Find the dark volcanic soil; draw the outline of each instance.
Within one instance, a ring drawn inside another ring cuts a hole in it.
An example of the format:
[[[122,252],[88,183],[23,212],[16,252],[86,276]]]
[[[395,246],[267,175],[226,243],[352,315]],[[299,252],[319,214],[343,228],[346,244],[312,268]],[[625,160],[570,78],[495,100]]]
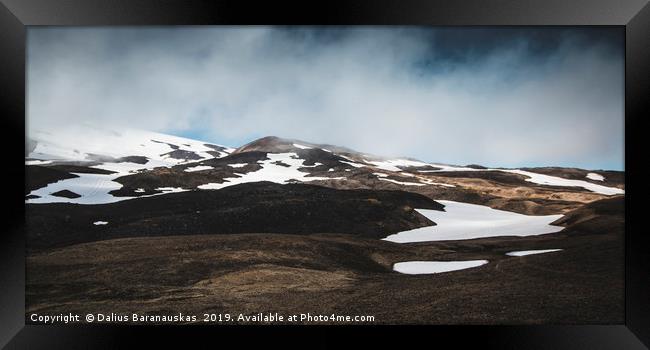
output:
[[[47,250],[29,256],[27,260],[27,313],[54,314],[62,313],[173,314],[194,314],[200,318],[205,313],[254,314],[260,312],[278,312],[285,315],[302,313],[376,316],[373,323],[390,324],[601,324],[622,323],[624,306],[623,281],[623,227],[622,198],[596,204],[594,208],[573,212],[565,230],[559,233],[528,237],[499,237],[451,242],[400,244],[345,234],[292,235],[267,234],[204,235],[116,239]],[[477,268],[431,275],[405,275],[391,271],[395,262],[415,260],[464,260],[487,259],[490,263]],[[521,257],[505,256],[508,251],[561,248],[559,252]],[[603,221],[610,222],[604,230]]]
[[[25,193],[28,194],[34,190],[47,186],[48,184],[56,182],[63,179],[74,178],[79,176],[61,170],[37,165],[27,165],[25,170],[26,172],[26,176]]]
[[[200,190],[127,200],[115,203],[96,205],[83,205],[63,203],[27,204],[28,228],[28,249],[37,249],[119,237],[158,236],[167,235],[251,233],[263,231],[274,233],[305,234],[328,232],[357,234],[365,237],[382,238],[392,233],[434,224],[413,209],[415,208],[442,210],[442,205],[422,195],[399,191],[339,190],[312,185],[295,184],[283,185],[266,182],[259,182],[228,187],[220,190]],[[94,221],[107,221],[108,225],[94,226]]]
[[[62,190],[52,193],[51,194],[51,195],[65,198],[78,198],[82,196],[74,192],[67,190]]]

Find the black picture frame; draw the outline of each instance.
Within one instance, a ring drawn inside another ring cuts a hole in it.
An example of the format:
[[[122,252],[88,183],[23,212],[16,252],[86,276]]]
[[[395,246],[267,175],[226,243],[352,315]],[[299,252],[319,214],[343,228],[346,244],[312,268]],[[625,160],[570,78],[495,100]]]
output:
[[[649,235],[643,227],[644,202],[647,186],[644,182],[644,159],[645,123],[650,102],[650,6],[647,1],[581,0],[569,2],[561,0],[503,0],[427,1],[423,0],[391,1],[386,0],[297,2],[203,1],[173,0],[160,1],[114,0],[0,0],[0,96],[3,125],[0,141],[5,158],[2,221],[3,226],[0,244],[0,345],[9,348],[129,348],[149,343],[152,338],[186,346],[201,336],[208,336],[219,343],[210,343],[217,348],[225,338],[243,343],[250,341],[268,343],[275,341],[287,344],[299,341],[318,347],[339,345],[341,334],[364,346],[383,345],[402,346],[414,339],[429,341],[431,345],[449,342],[455,347],[471,344],[476,347],[519,349],[641,349],[650,345],[650,254]],[[19,150],[25,139],[25,68],[26,26],[55,25],[199,25],[204,24],[354,24],[485,25],[624,26],[626,38],[625,89],[626,257],[625,323],[621,325],[558,326],[482,326],[340,327],[318,326],[296,327],[191,327],[45,326],[25,325],[24,193],[19,183],[24,180],[24,157]]]

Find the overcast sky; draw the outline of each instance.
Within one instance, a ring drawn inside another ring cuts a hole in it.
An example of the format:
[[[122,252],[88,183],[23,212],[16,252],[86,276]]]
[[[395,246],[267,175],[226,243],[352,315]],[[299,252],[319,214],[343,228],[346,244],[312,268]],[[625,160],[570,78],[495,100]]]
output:
[[[407,156],[427,161],[455,164],[478,164],[497,167],[547,166],[573,166],[591,169],[624,169],[624,70],[622,30],[614,28],[514,27],[495,28],[477,27],[456,28],[390,27],[319,28],[253,27],[178,27],[100,28],[30,27],[28,31],[28,129],[55,129],[75,122],[116,129],[131,127],[170,133],[236,147],[262,136],[271,135],[339,145],[376,155]]]

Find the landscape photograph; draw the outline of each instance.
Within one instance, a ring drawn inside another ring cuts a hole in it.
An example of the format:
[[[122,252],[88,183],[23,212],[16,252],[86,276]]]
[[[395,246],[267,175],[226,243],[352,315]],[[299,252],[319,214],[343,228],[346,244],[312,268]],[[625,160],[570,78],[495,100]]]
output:
[[[317,325],[550,324],[621,324],[625,315],[624,255],[625,197],[624,101],[624,35],[616,27],[228,26],[181,26],[173,27],[29,27],[27,45],[27,92],[25,150],[26,324],[62,324],[79,315],[75,322],[101,324]]]

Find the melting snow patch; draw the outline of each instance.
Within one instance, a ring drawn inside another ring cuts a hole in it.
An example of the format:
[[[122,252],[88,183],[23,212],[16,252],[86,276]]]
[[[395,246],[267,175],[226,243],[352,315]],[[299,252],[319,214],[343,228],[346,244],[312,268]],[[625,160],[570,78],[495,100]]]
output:
[[[85,204],[96,204],[109,203],[127,199],[129,197],[115,197],[108,192],[122,188],[122,184],[113,181],[115,174],[106,175],[102,174],[72,173],[79,177],[61,180],[38,189],[34,190],[30,194],[39,196],[41,198],[33,198],[26,201],[29,203],[42,203],[63,202]],[[75,198],[67,198],[52,196],[51,194],[63,190],[70,190],[82,196]]]
[[[451,184],[441,183],[435,182],[429,179],[424,178],[422,177],[418,177],[419,180],[426,183],[426,184],[439,186],[448,187],[452,188],[457,186]]]
[[[134,192],[139,193],[143,193],[145,192],[144,188],[139,188],[135,190],[134,191]]]
[[[420,170],[419,172],[425,173],[438,172],[459,171],[484,171],[489,169],[479,169],[466,167],[462,167],[444,164],[437,164],[433,163],[435,164],[427,164],[429,165],[440,169],[438,170]]]
[[[234,185],[227,182],[223,183],[210,183],[197,186],[197,188],[205,190],[218,189],[229,186],[230,185]]]
[[[245,166],[249,164],[247,163],[236,163],[232,164],[228,164],[228,166],[235,168],[240,168]]]
[[[365,160],[365,162],[372,164],[378,168],[383,170],[392,171],[402,171],[401,167],[409,167],[413,166],[415,167],[424,166],[428,166],[429,164],[418,161],[414,161],[405,159],[394,159],[396,160],[378,161],[371,161]]]
[[[41,165],[50,164],[54,161],[50,160],[40,160],[36,159],[34,160],[26,160],[25,163],[27,165]]]
[[[360,168],[365,166],[365,165],[353,162],[343,161],[339,161],[342,163],[344,163],[352,166],[356,168]]]
[[[189,167],[183,170],[186,172],[193,172],[205,170],[214,169],[212,166],[208,166],[200,165],[199,166]]]
[[[420,183],[406,182],[402,182],[386,178],[380,177],[379,180],[387,181],[390,182],[402,185],[411,186],[424,186],[425,184]]]
[[[387,236],[384,240],[401,243],[432,241],[461,240],[501,236],[531,236],[552,233],[561,231],[563,227],[549,225],[563,215],[532,216],[494,209],[486,206],[443,200],[437,201],[444,205],[444,211],[421,209],[415,210],[438,225],[428,226],[401,232]]]
[[[97,221],[92,224],[94,225],[105,225],[109,223],[105,221],[104,221]]]
[[[548,249],[544,250],[536,250],[516,251],[506,253],[506,255],[511,256],[523,256],[536,254],[540,254],[558,251],[560,251],[563,249]]]
[[[188,190],[178,187],[160,187],[155,189],[161,191],[164,193],[174,193],[188,191]]]
[[[480,266],[488,263],[490,261],[484,260],[470,260],[466,261],[412,261],[395,263],[392,270],[405,274],[433,274],[466,269]]]
[[[301,149],[312,149],[312,147],[310,147],[294,143],[293,142],[293,146],[298,148]]]
[[[588,173],[586,176],[586,178],[597,181],[603,181],[605,180],[604,176],[601,175],[596,173]]]

